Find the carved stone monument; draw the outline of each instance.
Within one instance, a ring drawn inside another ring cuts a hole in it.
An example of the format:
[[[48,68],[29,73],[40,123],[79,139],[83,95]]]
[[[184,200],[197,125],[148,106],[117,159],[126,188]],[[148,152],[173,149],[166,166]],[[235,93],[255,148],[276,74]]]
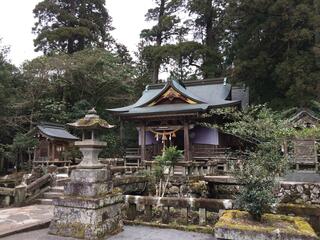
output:
[[[108,166],[99,163],[98,159],[98,155],[106,143],[96,139],[97,129],[110,128],[114,127],[99,117],[94,109],[91,109],[85,117],[69,125],[82,130],[82,140],[75,143],[79,148],[83,155],[83,159],[71,175],[71,180],[65,187],[64,196],[54,200],[54,216],[50,224],[49,233],[55,235],[78,238],[91,239],[100,239],[112,235],[121,231],[123,226],[121,212],[123,201],[123,195],[113,187],[110,170]]]

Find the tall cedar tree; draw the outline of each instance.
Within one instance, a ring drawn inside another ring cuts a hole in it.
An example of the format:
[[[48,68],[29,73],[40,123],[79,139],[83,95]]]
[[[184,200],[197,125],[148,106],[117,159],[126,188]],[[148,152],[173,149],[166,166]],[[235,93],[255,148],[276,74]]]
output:
[[[203,46],[202,47],[203,52],[201,69],[204,78],[214,77],[218,77],[222,75],[223,58],[222,54],[221,43],[223,38],[224,30],[223,20],[225,15],[226,0],[188,0],[188,10],[191,16],[195,18],[193,22],[194,28],[194,36],[195,40],[201,41]]]
[[[316,48],[316,33],[319,33],[320,16],[316,7],[320,0],[258,0],[254,1],[248,0],[235,0],[230,2],[227,11],[231,20],[230,25],[230,42],[232,42],[232,46],[229,50],[228,59],[235,66],[233,69],[233,76],[235,80],[247,84],[250,88],[250,93],[252,102],[257,103],[269,102],[274,107],[282,108],[286,106],[306,106],[313,99],[320,99],[320,77],[319,52],[319,48]]]
[[[183,4],[183,0],[155,0],[156,7],[148,10],[146,17],[146,21],[156,21],[156,25],[155,25],[150,29],[146,29],[142,30],[140,37],[147,42],[149,46],[144,48],[144,54],[149,60],[152,70],[152,82],[154,83],[158,82],[159,78],[159,73],[161,64],[164,58],[166,58],[168,53],[167,48],[162,48],[163,44],[167,43],[172,37],[178,34],[177,26],[181,19],[176,15],[181,8]]]
[[[111,23],[111,19],[105,7],[105,0],[44,0],[37,4],[33,11],[34,15],[37,20],[33,28],[33,32],[38,36],[34,39],[35,51],[43,51],[44,54],[49,54],[56,51],[70,54],[74,52],[82,50],[88,47],[105,47],[106,42],[111,42],[112,39],[108,32],[112,30]]]

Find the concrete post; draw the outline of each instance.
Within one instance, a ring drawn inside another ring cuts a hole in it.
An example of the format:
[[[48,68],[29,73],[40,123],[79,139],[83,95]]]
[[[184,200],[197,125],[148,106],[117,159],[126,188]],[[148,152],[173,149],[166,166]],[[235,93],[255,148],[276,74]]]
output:
[[[24,204],[22,203],[25,201],[27,189],[26,190],[26,185],[24,184],[22,184],[15,187],[14,203],[18,205]]]
[[[2,203],[3,206],[5,207],[9,207],[11,202],[11,198],[8,194],[7,196],[4,196]]]
[[[204,208],[199,208],[199,225],[205,225],[206,223],[206,209]]]
[[[170,207],[162,207],[162,223],[166,224],[170,223],[169,222],[170,216],[169,218],[170,212]]]
[[[188,215],[189,209],[187,208],[181,208],[181,217],[183,221],[183,223],[187,225],[189,221],[188,220]]]
[[[145,220],[148,222],[152,220],[152,205],[145,205]]]
[[[136,204],[132,203],[129,203],[128,211],[127,212],[127,216],[128,220],[135,220],[136,216]]]

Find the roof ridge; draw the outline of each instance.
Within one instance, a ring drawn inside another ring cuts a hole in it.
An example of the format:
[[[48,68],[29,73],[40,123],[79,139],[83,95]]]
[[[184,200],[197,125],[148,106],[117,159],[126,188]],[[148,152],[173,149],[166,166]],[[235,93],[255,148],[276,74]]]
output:
[[[38,124],[36,125],[41,126],[46,126],[54,128],[64,128],[65,130],[66,126],[66,125],[58,123],[48,122],[42,121]]]
[[[191,80],[181,81],[185,86],[186,87],[190,86],[194,86],[212,84],[223,84],[225,78],[223,77],[219,78],[211,78],[199,80]],[[148,86],[148,89],[159,89],[163,87],[168,83],[166,82],[161,82],[163,83],[158,83],[146,85]],[[180,81],[177,80],[172,80],[177,82],[180,84]],[[172,81],[171,80],[167,80],[170,81]]]

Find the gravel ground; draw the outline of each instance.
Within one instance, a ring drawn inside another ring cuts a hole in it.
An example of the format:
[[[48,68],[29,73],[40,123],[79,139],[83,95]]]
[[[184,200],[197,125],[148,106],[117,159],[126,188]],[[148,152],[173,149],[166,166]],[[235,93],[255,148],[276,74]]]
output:
[[[124,231],[118,234],[107,239],[110,240],[169,240],[216,240],[213,236],[209,234],[204,234],[191,232],[187,232],[170,229],[163,229],[141,226],[125,226]],[[40,230],[32,231],[24,233],[14,235],[2,238],[4,240],[45,240],[43,239],[50,240],[66,240],[72,238],[66,238],[48,235],[47,233],[48,229],[42,229]]]

